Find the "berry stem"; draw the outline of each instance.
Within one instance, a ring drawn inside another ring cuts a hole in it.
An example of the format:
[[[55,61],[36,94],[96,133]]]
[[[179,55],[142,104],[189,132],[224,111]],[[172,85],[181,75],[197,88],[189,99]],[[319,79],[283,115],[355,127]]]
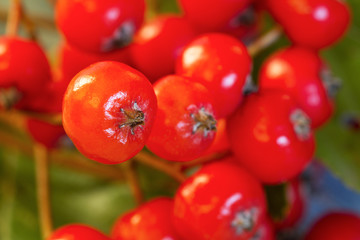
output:
[[[38,207],[41,225],[42,238],[45,239],[52,233],[52,222],[50,205],[49,196],[49,183],[48,160],[48,153],[46,147],[40,144],[34,144],[34,156],[36,163],[36,173],[37,189]]]
[[[160,8],[158,0],[148,0],[148,7],[149,11],[146,12],[148,20],[149,19],[150,19],[154,17],[160,12]]]
[[[138,178],[136,172],[135,166],[133,161],[131,160],[120,164],[120,166],[123,170],[125,177],[127,181],[134,196],[136,202],[139,206],[144,200],[143,195]]]
[[[49,159],[52,164],[55,164],[63,168],[66,168],[101,178],[113,181],[124,181],[125,178],[123,174],[119,173],[118,169],[111,166],[96,163],[84,157],[77,152],[61,150],[53,150],[49,152]],[[0,130],[0,144],[8,148],[16,150],[28,156],[32,156],[33,152],[32,146],[27,142],[22,141],[14,136],[14,134],[6,133]]]
[[[181,167],[185,169],[191,168],[199,165],[213,161],[224,158],[224,157],[232,155],[230,151],[222,151],[224,152],[214,153],[210,154],[199,158],[192,161],[184,162],[185,163],[180,163]]]
[[[47,0],[48,3],[52,6],[54,6],[55,5],[57,0]]]
[[[21,1],[19,0],[11,0],[9,8],[9,11],[7,19],[6,31],[6,35],[11,36],[16,36],[18,31],[20,19],[21,19],[22,13]]]
[[[282,34],[282,30],[280,26],[275,26],[264,35],[259,38],[248,46],[248,51],[251,56],[254,56],[264,49],[265,49],[274,43],[279,39]]]
[[[32,118],[46,122],[51,124],[58,125],[62,125],[62,114],[52,114],[46,113],[48,114],[33,112],[27,111],[23,111],[19,114],[22,114],[24,118]]]
[[[32,118],[38,120],[39,120],[55,125],[62,125],[62,114],[42,113],[33,112],[27,111],[21,111],[10,109],[11,110],[7,110],[4,115],[4,118],[10,118],[14,119],[16,118],[23,121],[24,120],[28,118]]]
[[[149,166],[161,171],[165,173],[176,180],[181,183],[185,181],[186,177],[177,166],[178,165],[172,165],[166,162],[162,159],[154,155],[141,151],[133,158],[134,160],[142,163]]]
[[[37,41],[37,37],[35,29],[35,25],[34,23],[28,16],[24,10],[23,6],[19,6],[21,7],[22,19],[22,21],[25,26],[25,28],[28,34],[30,39],[34,41]]]

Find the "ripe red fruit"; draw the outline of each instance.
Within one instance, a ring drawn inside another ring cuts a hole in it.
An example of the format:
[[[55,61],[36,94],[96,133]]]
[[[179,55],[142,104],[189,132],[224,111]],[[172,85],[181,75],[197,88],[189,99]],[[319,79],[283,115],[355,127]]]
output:
[[[110,240],[110,238],[105,235],[97,230],[91,227],[85,225],[79,224],[70,224],[65,226],[64,226],[56,230],[47,240]]]
[[[217,121],[216,130],[216,134],[213,142],[209,148],[203,153],[203,156],[207,155],[221,152],[230,151],[230,144],[227,136],[226,129],[226,119],[221,119]]]
[[[124,63],[129,65],[131,64],[129,51],[128,47],[117,49],[113,51],[105,53],[96,53],[83,51],[71,46],[68,43],[64,42],[59,46],[58,53],[58,62],[59,70],[63,72],[61,73],[65,76],[72,78],[80,71],[90,65],[100,61],[115,61]]]
[[[284,91],[290,94],[297,101],[300,106],[310,118],[312,127],[316,128],[324,124],[331,116],[333,112],[333,98],[339,86],[339,82],[329,74],[329,70],[324,65],[317,53],[300,47],[290,47],[277,52],[269,58],[261,68],[259,85],[260,89],[276,89]]]
[[[58,114],[62,112],[62,104],[64,95],[68,85],[71,80],[71,78],[64,76],[61,71],[57,69],[53,71],[53,80],[48,82],[45,86],[43,86],[42,92],[34,96],[25,103],[23,104],[22,108],[29,111],[40,112],[45,113]]]
[[[227,130],[232,150],[242,165],[264,183],[273,184],[279,183],[290,179],[299,174],[310,161],[312,159],[315,147],[314,137],[310,126],[310,122],[307,116],[297,105],[289,95],[280,92],[272,91],[264,91],[256,94],[252,94],[247,97],[241,107],[229,119],[227,126]]]
[[[111,236],[115,240],[158,240],[162,239],[175,240],[179,238],[172,225],[171,219],[172,215],[173,207],[173,200],[165,197],[161,197],[150,201],[142,205],[136,209],[127,213],[119,218],[116,222],[113,228]]]
[[[134,38],[134,43],[130,46],[131,50],[132,59],[134,62],[136,68],[138,69],[153,82],[164,76],[175,73],[175,60],[180,54],[184,46],[194,38],[196,33],[188,21],[183,17],[172,15],[161,15],[143,25],[141,29],[136,34]]]
[[[294,179],[293,179],[287,183],[285,187],[286,187],[285,194],[286,194],[287,206],[284,218],[282,219],[273,219],[274,224],[277,230],[285,229],[288,229],[295,226],[301,218],[303,216],[305,204],[305,197],[303,192],[302,191],[302,187],[300,179],[298,177]]]
[[[312,227],[306,236],[304,240],[317,240],[321,239],[332,240],[353,240],[360,239],[360,217],[352,213],[338,212],[329,213],[317,221]]]
[[[347,6],[343,1],[335,0],[266,0],[266,2],[268,9],[272,15],[283,27],[289,38],[295,43],[299,45],[309,47],[315,49],[321,49],[330,45],[337,41],[345,32],[350,22],[350,12]]]
[[[234,37],[240,40],[245,44],[251,43],[261,32],[262,21],[263,15],[263,10],[259,8],[256,4],[250,4],[247,8],[243,9],[240,13],[225,26],[221,31]]]
[[[31,41],[17,37],[10,37],[4,36],[0,38],[0,108],[7,108],[11,107],[15,104],[21,105],[29,100],[34,96],[40,93],[47,82],[50,82],[51,78],[51,73],[49,64],[45,54],[38,44],[32,41]]]
[[[234,19],[236,19],[238,14],[242,12],[253,0],[199,0],[195,1],[191,0],[179,0],[180,5],[186,17],[200,30],[205,32],[208,31],[215,31],[221,29]]]
[[[31,119],[27,119],[26,123],[27,129],[35,141],[42,144],[48,148],[55,148],[59,142],[60,138],[66,135],[64,130],[62,126],[60,125],[53,125],[49,123],[40,120],[29,118]]]
[[[231,240],[235,239],[239,240],[248,239],[256,232],[265,215],[266,209],[265,196],[260,182],[240,167],[225,160],[203,166],[198,172],[184,182],[177,191],[174,200],[174,216],[173,223],[178,233],[185,239],[208,240]]]
[[[107,52],[124,46],[130,43],[134,34],[143,22],[145,9],[145,4],[144,0],[134,0],[130,1],[126,0],[89,0],[85,1],[67,0],[57,1],[55,12],[57,25],[69,43],[83,50],[95,52]]]
[[[179,161],[185,161],[192,160],[200,156],[211,144],[215,136],[216,123],[213,104],[213,101],[208,90],[203,85],[191,81],[184,77],[174,75],[170,75],[161,79],[154,84],[154,88],[158,102],[158,110],[155,122],[150,136],[146,145],[152,152],[159,156],[168,160]]]
[[[82,71],[73,78],[69,85],[64,97],[63,108],[63,125],[66,132],[80,152],[91,159],[104,163],[111,164],[119,163],[129,159],[142,149],[150,133],[157,109],[156,97],[152,85],[144,75],[132,68],[122,63],[114,62],[100,62],[92,65]]]
[[[184,76],[191,77],[192,80],[199,82],[209,89],[215,100],[216,97],[215,107],[219,118],[225,117],[232,113],[240,103],[242,99],[242,92],[246,81],[250,73],[251,67],[251,59],[244,44],[234,38],[224,34],[213,33],[200,36],[187,45],[178,60],[176,69],[176,73]]]
[[[274,228],[271,222],[267,216],[262,223],[260,225],[256,232],[250,239],[251,240],[274,240],[276,239],[275,232]]]

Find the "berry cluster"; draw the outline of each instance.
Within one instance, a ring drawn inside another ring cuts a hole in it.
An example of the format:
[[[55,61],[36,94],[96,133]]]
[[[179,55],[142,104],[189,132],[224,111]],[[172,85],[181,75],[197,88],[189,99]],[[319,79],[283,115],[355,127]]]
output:
[[[177,190],[173,198],[161,197],[154,199],[119,217],[112,229],[111,237],[85,225],[73,224],[62,227],[52,233],[48,240],[158,240],[162,239],[185,240],[275,240],[275,231],[293,227],[301,216],[304,203],[299,176],[313,158],[315,149],[314,131],[326,123],[334,111],[334,98],[340,84],[318,53],[323,49],[331,45],[343,35],[350,21],[349,9],[345,3],[337,0],[206,0],[179,0],[183,15],[159,15],[144,24],[146,5],[144,0],[89,0],[85,1],[58,0],[55,9],[57,27],[65,39],[58,49],[58,62],[52,71],[43,51],[35,42],[14,36],[0,37],[0,107],[4,109],[14,108],[39,114],[62,114],[62,125],[32,115],[27,122],[28,130],[35,141],[49,148],[58,147],[65,133],[80,152],[89,159],[105,164],[122,164],[142,152],[150,152],[170,164],[179,163],[181,173],[189,175]],[[252,55],[262,47],[255,39],[261,29],[263,16],[266,12],[270,13],[291,41],[291,45],[277,51],[263,63],[257,82],[252,79]],[[323,229],[337,229],[341,223],[347,231],[344,240],[359,238],[359,217],[350,214],[338,213],[326,217],[314,226],[305,239],[341,239]],[[283,186],[288,209],[278,219],[271,214],[272,201],[270,191],[264,191],[264,184],[269,188]],[[197,163],[195,174],[182,165],[209,155],[218,156],[205,163]]]

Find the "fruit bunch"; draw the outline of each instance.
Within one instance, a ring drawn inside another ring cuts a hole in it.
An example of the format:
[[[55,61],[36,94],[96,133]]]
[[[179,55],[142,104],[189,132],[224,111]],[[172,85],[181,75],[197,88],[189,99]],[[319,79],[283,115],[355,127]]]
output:
[[[270,240],[294,227],[302,216],[305,208],[304,184],[300,176],[313,159],[316,148],[315,131],[322,128],[334,114],[336,94],[342,82],[332,74],[331,68],[321,56],[321,52],[335,43],[344,35],[350,23],[351,15],[347,4],[338,0],[206,0],[177,0],[181,13],[157,14],[151,18],[146,17],[152,5],[142,0],[58,0],[54,6],[56,27],[63,38],[57,49],[56,63],[50,64],[44,52],[37,42],[17,36],[17,24],[26,17],[19,1],[14,1],[6,36],[0,36],[0,106],[3,111],[16,112],[25,118],[27,131],[33,138],[38,175],[40,210],[44,239],[51,240],[243,240]],[[82,223],[69,224],[52,231],[47,181],[47,154],[60,149],[71,149],[73,145],[86,159],[85,167],[96,172],[121,167],[140,206],[118,217],[109,236]],[[359,239],[360,218],[352,213],[339,212],[327,215],[313,227],[304,239]],[[162,195],[143,203],[134,162],[144,163],[164,172],[180,182],[171,197]],[[278,49],[262,62],[255,62],[256,55],[277,41],[283,35],[287,37],[288,44]],[[272,29],[263,34],[267,16],[274,20]],[[329,233],[325,228],[343,228],[346,233],[338,237],[336,231]],[[259,72],[254,71],[256,65],[261,65]]]

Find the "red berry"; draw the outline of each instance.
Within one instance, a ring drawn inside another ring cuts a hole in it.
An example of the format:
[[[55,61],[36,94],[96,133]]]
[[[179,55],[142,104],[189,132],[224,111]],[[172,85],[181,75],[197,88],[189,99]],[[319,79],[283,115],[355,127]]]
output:
[[[227,126],[228,134],[232,150],[241,164],[263,182],[273,184],[288,180],[299,174],[310,161],[312,159],[315,147],[313,134],[310,125],[310,121],[306,114],[299,108],[289,95],[274,91],[264,91],[259,93],[249,95],[245,100],[243,104],[229,120]]]
[[[246,44],[250,43],[261,33],[262,17],[262,10],[258,8],[255,4],[253,4],[244,9],[224,27],[221,31],[234,37],[240,40]]]
[[[209,89],[214,98],[216,98],[215,106],[219,117],[222,118],[227,116],[233,112],[240,103],[242,99],[242,93],[246,80],[250,74],[251,66],[251,59],[245,46],[239,41],[227,35],[214,33],[203,35],[197,38],[187,45],[184,50],[178,61],[176,71],[178,74],[190,77],[195,81],[199,82]]]
[[[260,225],[256,232],[250,239],[251,240],[275,240],[276,238],[274,228],[271,222],[267,216]]]
[[[16,37],[10,37],[4,36],[0,38],[0,105],[1,108],[8,108],[17,103],[21,106],[33,97],[40,93],[46,84],[51,81],[51,72],[49,64],[45,54],[38,44],[32,41]]]
[[[102,233],[95,229],[91,227],[85,225],[79,224],[70,224],[65,226],[64,226],[56,230],[47,240],[111,240],[111,239]]]
[[[113,228],[111,237],[115,240],[166,240],[174,240],[179,239],[175,231],[171,221],[172,213],[174,204],[172,199],[163,197],[161,197],[150,201],[146,203],[134,210],[127,213],[119,218],[116,222]]]
[[[101,61],[115,61],[124,63],[130,65],[130,59],[129,48],[127,47],[115,50],[110,52],[104,53],[99,53],[87,52],[76,48],[71,46],[64,41],[60,46],[58,50],[58,61],[59,68],[65,76],[72,78],[79,72],[83,69],[94,63]]]
[[[195,37],[195,32],[189,22],[185,18],[173,15],[163,15],[157,17],[143,26],[137,33],[134,38],[134,42],[131,47],[132,58],[136,67],[148,77],[152,82],[160,78],[169,74],[173,74],[175,70],[175,60],[180,55],[182,48]]]
[[[303,215],[304,212],[305,198],[302,188],[301,182],[299,178],[295,178],[290,181],[286,184],[286,188],[285,192],[286,196],[287,206],[284,218],[282,219],[275,219],[273,220],[275,227],[279,230],[284,229],[288,229],[294,227],[299,221]]]
[[[175,195],[174,212],[174,225],[178,233],[185,239],[208,240],[240,240],[247,239],[254,234],[265,216],[266,206],[264,193],[261,184],[244,170],[238,166],[229,162],[224,160],[206,165],[182,184]]]
[[[145,8],[145,4],[144,0],[134,0],[130,1],[126,0],[88,0],[84,1],[70,0],[62,0],[57,2],[55,10],[57,25],[69,43],[83,50],[95,52],[105,52],[110,51],[128,44],[132,39],[133,35],[143,22]]]
[[[338,212],[329,213],[317,221],[313,226],[306,236],[304,240],[318,240],[322,239],[331,240],[355,240],[360,239],[360,217],[352,213]]]
[[[153,88],[151,84],[146,77],[139,72],[124,64],[116,62],[99,62],[88,67],[75,76],[70,83],[64,97],[63,110],[63,124],[66,132],[80,152],[91,159],[101,162],[111,164],[119,163],[129,159],[142,149],[150,133],[157,109],[156,98]]]
[[[59,142],[60,138],[66,135],[64,130],[62,126],[57,125],[53,125],[49,123],[40,120],[29,118],[31,119],[27,119],[26,124],[28,130],[34,140],[42,144],[48,148],[55,148]]]
[[[158,102],[158,110],[153,129],[146,145],[152,152],[159,156],[168,160],[179,161],[185,161],[192,160],[200,156],[211,144],[215,136],[216,122],[214,113],[213,102],[209,92],[203,85],[191,81],[184,77],[174,75],[170,75],[161,79],[154,84],[154,88]]]
[[[226,129],[226,119],[221,119],[217,121],[216,130],[216,134],[213,142],[209,148],[203,153],[203,155],[207,155],[216,153],[223,152],[230,150],[230,144],[227,136]]]
[[[293,42],[297,44],[315,49],[320,49],[329,46],[338,40],[344,33],[348,27],[350,22],[350,12],[347,6],[343,1],[335,0],[267,0],[266,2],[269,10],[272,15],[283,27],[286,33]]]
[[[315,128],[320,126],[326,122],[331,116],[333,112],[333,102],[331,97],[335,96],[335,91],[339,87],[339,83],[333,77],[328,74],[329,70],[325,68],[323,63],[318,54],[306,49],[298,47],[290,47],[277,52],[266,61],[261,70],[260,75],[260,89],[277,89],[288,92],[293,97],[310,118],[312,127]]]
[[[58,70],[53,70],[53,80],[44,86],[41,94],[36,95],[27,101],[23,106],[24,109],[31,111],[46,113],[62,113],[62,104],[64,95],[68,85],[72,78],[66,77]]]
[[[199,30],[206,31],[215,31],[221,29],[234,19],[236,19],[237,15],[243,11],[253,0],[199,0],[195,1],[191,0],[179,0],[179,2],[185,15]]]

